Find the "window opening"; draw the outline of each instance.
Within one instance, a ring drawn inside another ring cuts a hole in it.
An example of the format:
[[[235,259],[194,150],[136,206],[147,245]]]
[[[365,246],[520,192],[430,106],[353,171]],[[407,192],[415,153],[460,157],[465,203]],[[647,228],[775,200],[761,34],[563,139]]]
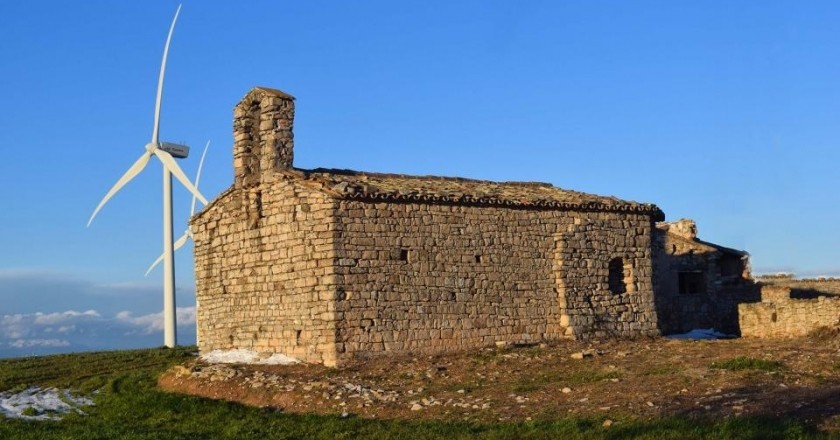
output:
[[[692,295],[706,293],[705,278],[703,272],[699,271],[683,271],[678,273],[679,294]]]
[[[608,278],[608,283],[609,289],[613,294],[617,295],[625,293],[628,290],[625,282],[624,264],[623,259],[619,257],[620,258],[614,258],[609,262],[608,271],[609,271]]]

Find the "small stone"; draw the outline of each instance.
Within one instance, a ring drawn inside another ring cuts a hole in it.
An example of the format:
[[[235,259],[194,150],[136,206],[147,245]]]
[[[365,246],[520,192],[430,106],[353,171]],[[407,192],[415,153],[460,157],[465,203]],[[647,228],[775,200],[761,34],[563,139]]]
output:
[[[466,392],[465,389],[460,389],[456,391],[456,392],[460,394],[464,394]]]
[[[418,411],[423,409],[423,406],[417,403],[416,403],[411,406],[411,411]]]
[[[614,422],[612,420],[608,419],[606,419],[602,424],[603,427],[607,428],[611,426]]]
[[[587,349],[580,352],[573,353],[570,358],[577,359],[583,359],[587,357],[591,357],[595,355],[596,351],[593,349]]]
[[[646,402],[647,406],[652,407],[654,407],[655,406],[653,402],[649,401]]]
[[[184,377],[184,376],[188,377],[192,375],[192,372],[187,368],[183,366],[179,365],[172,367],[176,377]]]
[[[572,392],[572,389],[568,387],[564,387],[561,391],[563,392],[561,393],[567,394]]]

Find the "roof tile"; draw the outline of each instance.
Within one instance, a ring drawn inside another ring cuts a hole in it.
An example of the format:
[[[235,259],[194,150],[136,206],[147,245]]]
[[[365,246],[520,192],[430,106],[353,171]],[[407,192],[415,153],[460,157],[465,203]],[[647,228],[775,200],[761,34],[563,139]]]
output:
[[[300,179],[316,186],[337,198],[377,201],[413,202],[487,206],[503,206],[530,209],[608,211],[649,213],[656,221],[665,217],[656,205],[623,200],[612,196],[601,196],[558,188],[548,183],[534,182],[497,182],[453,177],[423,176],[361,172],[350,170],[317,168],[312,170],[296,169],[285,172],[289,177]]]

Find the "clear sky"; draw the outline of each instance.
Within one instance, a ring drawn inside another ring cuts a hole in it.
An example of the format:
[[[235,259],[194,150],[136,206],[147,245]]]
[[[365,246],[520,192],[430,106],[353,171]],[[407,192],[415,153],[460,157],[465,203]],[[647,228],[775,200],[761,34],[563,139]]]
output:
[[[212,141],[201,183],[201,191],[210,199],[232,184],[232,107],[253,85],[280,88],[297,98],[295,165],[302,168],[331,167],[371,171],[459,176],[485,179],[546,181],[560,187],[658,204],[670,219],[695,218],[702,239],[751,252],[754,272],[792,271],[802,276],[840,274],[839,202],[840,109],[840,2],[698,1],[421,1],[413,2],[373,1],[305,1],[185,2],[171,45],[163,104],[161,139],[190,144],[194,153],[179,164],[193,176],[203,144]],[[161,253],[161,167],[156,161],[112,199],[89,228],[84,225],[101,197],[142,152],[151,135],[155,89],[163,44],[177,1],[0,1],[0,182],[3,188],[0,215],[0,354],[151,344],[160,342],[161,270],[144,279],[145,268]],[[176,258],[178,298],[184,317],[180,343],[195,341],[189,321],[194,305],[191,247],[184,247]],[[186,229],[190,198],[176,183],[176,233]]]

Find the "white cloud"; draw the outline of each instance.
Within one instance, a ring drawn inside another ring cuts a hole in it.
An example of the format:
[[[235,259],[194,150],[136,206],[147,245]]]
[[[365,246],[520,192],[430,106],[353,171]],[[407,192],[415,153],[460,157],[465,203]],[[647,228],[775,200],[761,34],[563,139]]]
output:
[[[95,282],[78,275],[37,268],[0,268],[0,357],[19,356],[25,354],[42,354],[71,351],[151,347],[162,343],[162,313],[148,313],[160,309],[161,287],[157,282],[146,280],[111,283]],[[178,308],[179,344],[195,344],[195,332],[188,328],[195,326],[195,307]],[[194,305],[193,287],[176,288],[178,304],[185,306]],[[61,347],[38,346],[35,340],[68,341],[70,345]]]
[[[96,348],[100,349],[128,347],[154,346],[160,342],[159,336],[163,331],[163,312],[136,315],[130,311],[123,311],[111,316],[104,316],[96,310],[79,311],[68,310],[60,312],[0,315],[0,346],[6,349],[0,351],[0,357],[20,355],[22,350],[32,353],[67,351]],[[177,307],[177,321],[179,328],[195,326],[195,307]],[[194,338],[191,342],[188,330],[178,342],[183,343],[195,343]]]
[[[101,318],[101,316],[96,310],[88,310],[84,312],[78,312],[70,309],[69,311],[45,314],[40,312],[35,313],[34,323],[41,325],[53,325],[63,323],[68,321],[86,318]]]
[[[28,328],[24,320],[24,315],[18,314],[14,315],[3,315],[0,319],[0,333],[4,338],[11,339],[21,338],[26,336],[28,332]]]
[[[76,325],[70,325],[66,326],[63,326],[59,327],[56,331],[63,334],[71,333],[76,330]]]
[[[54,339],[17,339],[17,340],[10,342],[9,346],[16,348],[47,347],[65,347],[70,346],[70,342],[66,340]]]
[[[143,334],[150,334],[156,332],[162,332],[164,329],[163,312],[156,313],[138,316],[134,316],[130,311],[121,311],[115,317],[117,321],[127,324],[136,328],[126,334],[132,334],[136,333]],[[176,308],[176,320],[179,326],[189,326],[195,324],[195,306],[191,307],[180,307]]]

